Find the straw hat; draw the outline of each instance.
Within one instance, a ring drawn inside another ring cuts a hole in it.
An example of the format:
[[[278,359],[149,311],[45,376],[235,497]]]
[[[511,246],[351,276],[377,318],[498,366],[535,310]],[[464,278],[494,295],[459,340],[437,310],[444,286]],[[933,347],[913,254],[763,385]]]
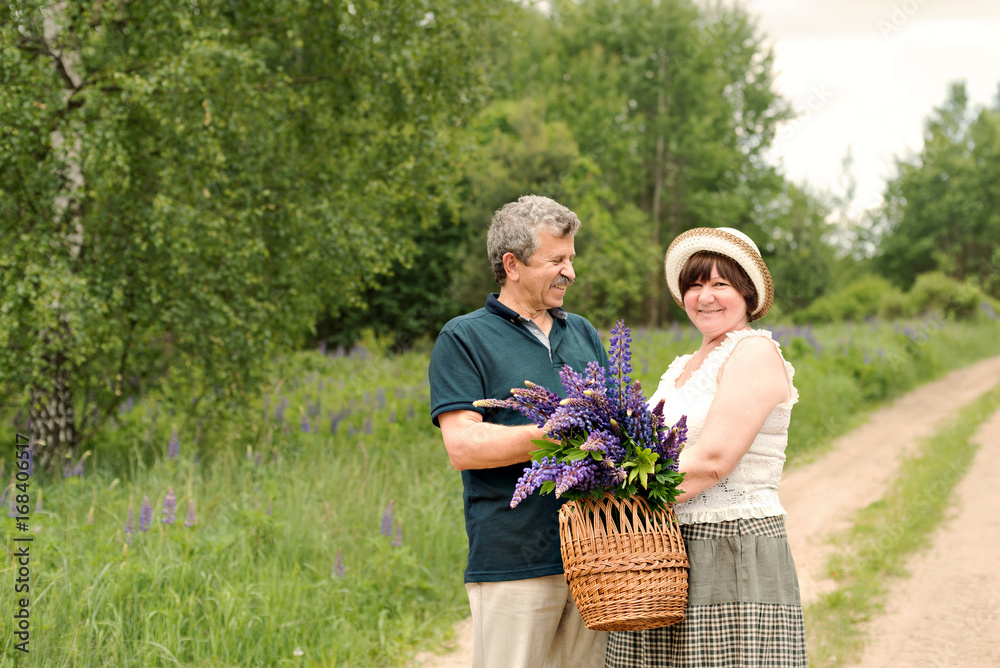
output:
[[[751,321],[763,317],[773,304],[774,292],[772,279],[756,245],[747,235],[733,228],[694,228],[679,235],[671,244],[665,256],[665,272],[667,284],[676,302],[683,307],[683,301],[679,286],[679,276],[689,258],[696,253],[702,251],[714,252],[729,257],[740,265],[748,275],[756,288],[758,299],[756,308],[748,315]]]

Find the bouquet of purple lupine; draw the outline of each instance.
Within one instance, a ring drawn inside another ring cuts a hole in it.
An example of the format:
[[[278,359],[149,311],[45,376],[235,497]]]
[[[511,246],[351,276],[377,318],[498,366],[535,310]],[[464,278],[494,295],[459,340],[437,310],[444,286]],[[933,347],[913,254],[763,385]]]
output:
[[[532,454],[532,462],[518,481],[510,506],[514,508],[535,489],[571,500],[590,497],[598,499],[611,492],[618,500],[638,495],[645,498],[653,511],[675,502],[684,474],[677,471],[679,453],[686,441],[686,415],[670,428],[664,424],[662,400],[651,410],[638,382],[631,379],[630,329],[620,320],[611,332],[609,369],[592,361],[581,374],[566,364],[559,373],[566,397],[562,399],[552,391],[529,381],[525,382],[526,388],[513,388],[509,399],[485,399],[474,402],[475,406],[513,409],[532,419],[552,440],[533,440],[540,448]]]

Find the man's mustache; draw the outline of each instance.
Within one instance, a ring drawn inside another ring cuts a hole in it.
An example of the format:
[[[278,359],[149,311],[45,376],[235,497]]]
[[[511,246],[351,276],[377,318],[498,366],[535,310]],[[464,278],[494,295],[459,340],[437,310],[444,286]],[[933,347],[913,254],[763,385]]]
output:
[[[574,282],[574,280],[564,276],[561,276],[553,282],[551,287],[555,287],[558,288],[571,286]]]

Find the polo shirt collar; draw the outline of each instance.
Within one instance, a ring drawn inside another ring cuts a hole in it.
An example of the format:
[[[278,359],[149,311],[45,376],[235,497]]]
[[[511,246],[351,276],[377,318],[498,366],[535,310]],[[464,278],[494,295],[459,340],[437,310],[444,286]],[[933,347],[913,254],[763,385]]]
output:
[[[500,293],[491,293],[488,297],[485,306],[486,310],[491,313],[499,316],[515,324],[520,324],[523,318],[520,314],[500,302],[498,298]],[[567,312],[558,306],[547,310],[553,317],[564,321],[567,319]]]

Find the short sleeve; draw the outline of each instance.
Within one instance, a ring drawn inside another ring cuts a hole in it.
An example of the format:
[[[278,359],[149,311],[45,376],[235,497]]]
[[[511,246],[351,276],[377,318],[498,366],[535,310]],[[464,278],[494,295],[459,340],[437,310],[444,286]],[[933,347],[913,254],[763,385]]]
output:
[[[488,396],[475,357],[454,330],[444,330],[439,335],[433,348],[428,371],[431,415],[434,425],[439,426],[438,416],[446,412],[457,410],[468,410],[483,414],[484,410],[474,406],[473,402]]]

